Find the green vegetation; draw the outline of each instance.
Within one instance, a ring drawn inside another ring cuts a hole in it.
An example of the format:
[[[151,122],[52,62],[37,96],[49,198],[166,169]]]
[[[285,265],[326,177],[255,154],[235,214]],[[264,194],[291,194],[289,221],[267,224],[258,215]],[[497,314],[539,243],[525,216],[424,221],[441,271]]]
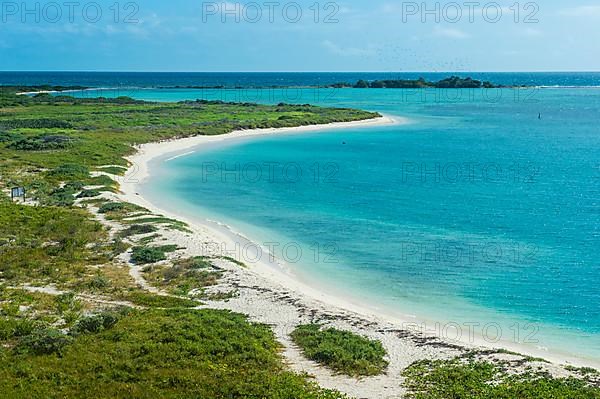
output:
[[[115,175],[124,175],[127,170],[125,167],[115,166],[103,166],[97,169],[99,170],[99,171],[110,174]]]
[[[98,212],[102,214],[105,214],[107,219],[112,220],[122,220],[123,218],[130,217],[132,213],[149,212],[149,211],[141,207],[134,204],[129,203],[117,202],[108,202],[101,205]]]
[[[200,100],[177,103],[152,103],[125,98],[111,99],[77,99],[66,96],[39,95],[32,97],[15,95],[20,91],[32,91],[39,88],[11,87],[0,87],[0,159],[0,174],[5,185],[24,186],[30,198],[37,200],[43,205],[70,207],[73,203],[71,192],[57,192],[61,183],[68,181],[78,181],[87,186],[104,186],[100,191],[116,189],[116,183],[107,176],[90,176],[89,171],[94,170],[122,176],[129,164],[123,157],[134,153],[133,145],[179,137],[223,134],[239,129],[285,127],[366,119],[376,117],[375,113],[346,109],[321,108],[308,105],[287,105],[271,106],[246,103],[242,104]],[[180,224],[172,224],[173,228],[181,230],[186,228]]]
[[[115,325],[119,319],[119,315],[113,312],[103,312],[101,313],[81,318],[77,323],[72,330],[72,333],[75,335],[79,334],[94,333],[98,333],[103,331],[109,329]]]
[[[157,225],[188,232],[187,224],[155,214],[134,204],[107,201],[97,197],[104,191],[116,191],[119,185],[106,174],[91,176],[91,171],[123,176],[129,164],[124,157],[134,152],[134,145],[178,137],[224,134],[237,129],[284,127],[367,119],[378,114],[354,110],[283,104],[273,106],[202,101],[175,103],[149,103],[128,98],[106,99],[79,99],[41,94],[31,97],[15,95],[18,91],[57,90],[65,88],[45,87],[0,87],[0,172],[2,189],[23,185],[34,207],[11,203],[3,193],[0,197],[0,397],[17,398],[43,397],[48,398],[78,397],[117,398],[142,397],[183,398],[342,398],[340,394],[318,388],[304,377],[285,370],[279,352],[279,347],[268,327],[249,323],[243,316],[222,312],[191,310],[202,303],[185,296],[194,289],[203,294],[203,288],[216,283],[222,274],[203,258],[184,259],[171,266],[152,266],[146,274],[150,281],[169,295],[158,295],[139,288],[126,267],[114,261],[116,256],[128,250],[130,244],[120,241],[138,235],[156,233]],[[177,245],[147,246],[157,235],[138,240],[132,250],[133,263],[150,264],[166,259],[166,253],[178,250]],[[113,235],[87,211],[93,207],[106,219],[124,226]],[[123,311],[116,308],[126,303],[138,309]],[[42,293],[16,287],[38,286]],[[216,294],[210,299],[225,299],[229,294]]]
[[[292,339],[302,350],[306,357],[331,368],[336,371],[351,376],[368,376],[381,374],[389,364],[384,359],[386,352],[380,342],[371,340],[352,333],[331,328],[323,329],[317,324],[298,326],[291,334]]]
[[[159,230],[154,226],[149,224],[135,224],[118,233],[120,237],[128,237],[136,235],[149,234],[155,232]]]
[[[123,220],[122,222],[126,224],[139,224],[141,223],[160,224],[170,229],[182,231],[187,232],[192,232],[188,229],[188,225],[185,223],[177,220],[164,217],[160,216],[151,216],[149,217],[141,217],[131,220]],[[143,216],[145,215],[139,214],[136,216]]]
[[[64,348],[72,342],[72,338],[55,329],[49,328],[33,330],[31,333],[22,337],[19,341],[15,349],[19,354],[44,355],[56,354],[61,355]]]
[[[591,386],[584,381],[572,378],[564,379],[557,379],[545,374],[528,373],[524,374],[510,374],[494,364],[483,362],[464,362],[457,359],[446,361],[421,361],[410,366],[403,374],[407,378],[406,385],[410,392],[409,398],[418,399],[445,399],[449,398],[460,399],[541,399],[585,399],[600,398],[600,388]]]
[[[93,220],[91,216],[83,210],[48,207],[33,207],[14,204],[0,201],[0,259],[0,281],[8,282],[12,285],[25,283],[58,284],[82,277],[90,265],[99,264],[111,260],[102,250],[108,245],[107,234],[100,223]]]
[[[382,88],[405,89],[420,89],[429,88],[446,89],[450,88],[455,89],[490,88],[500,88],[504,86],[495,85],[487,81],[483,82],[469,77],[465,78],[461,78],[457,76],[453,76],[436,82],[426,81],[423,77],[416,80],[377,80],[368,82],[364,80],[360,80],[354,84],[346,83],[337,83],[329,86],[336,88]]]
[[[133,247],[132,252],[131,261],[135,264],[140,265],[159,262],[167,259],[165,252],[163,249],[156,247]]]
[[[160,265],[150,266],[144,269],[145,277],[148,282],[157,287],[164,289],[173,294],[184,296],[189,295],[191,290],[198,290],[202,291],[205,288],[216,284],[223,274],[219,271],[214,269],[208,258],[202,257],[196,257],[176,261],[172,266]]]
[[[135,305],[144,307],[159,308],[163,308],[167,309],[172,308],[193,308],[201,305],[200,303],[189,299],[163,295],[157,295],[145,292],[146,291],[133,291],[131,292],[127,292],[119,295],[120,299],[130,302]]]
[[[15,139],[10,141],[8,147],[12,149],[24,151],[44,151],[65,149],[72,145],[74,140],[68,136],[54,135],[43,135],[23,138],[15,135]]]
[[[105,398],[156,397],[165,398],[233,398],[324,399],[343,398],[339,394],[323,390],[308,382],[303,377],[285,370],[278,353],[279,349],[268,326],[250,324],[243,316],[223,311],[168,310],[134,310],[111,326],[71,337],[58,333],[49,333],[32,346],[40,349],[35,352],[0,349],[0,391],[4,397],[17,398],[43,397],[48,398],[82,397]],[[61,355],[47,353],[57,349]]]
[[[97,190],[93,190],[89,189],[90,190],[84,190],[76,196],[78,197],[76,198],[92,198],[101,195],[101,192]]]

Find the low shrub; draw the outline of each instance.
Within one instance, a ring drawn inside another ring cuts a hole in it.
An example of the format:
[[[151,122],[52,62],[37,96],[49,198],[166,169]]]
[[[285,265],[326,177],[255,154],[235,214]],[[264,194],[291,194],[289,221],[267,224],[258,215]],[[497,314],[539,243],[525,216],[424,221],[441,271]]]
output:
[[[51,177],[56,178],[61,180],[76,179],[85,179],[89,177],[89,169],[83,165],[77,164],[64,164],[50,171],[49,174]]]
[[[165,252],[159,248],[153,247],[133,247],[132,252],[131,261],[135,264],[139,265],[159,262],[167,259]]]
[[[78,197],[76,198],[91,198],[96,197],[101,195],[101,192],[96,190],[90,189],[92,190],[84,190],[76,196]]]
[[[63,187],[64,188],[59,188],[52,191],[48,196],[42,203],[45,205],[66,207],[71,206],[74,204],[75,197],[74,196],[75,193],[72,189]]]
[[[175,266],[180,266],[186,269],[201,269],[213,267],[209,259],[201,256],[196,256],[198,257],[193,257],[189,258],[181,259],[175,262]]]
[[[290,334],[293,340],[308,358],[331,368],[336,371],[351,376],[368,376],[381,374],[388,364],[384,359],[386,352],[380,342],[371,340],[347,331],[343,331],[332,328],[323,330],[319,324],[300,325]]]
[[[600,397],[600,388],[591,386],[584,381],[572,378],[562,379],[557,379],[545,374],[510,374],[494,364],[485,362],[464,362],[458,359],[438,361],[425,360],[414,363],[404,371],[403,375],[406,379],[405,385],[408,389],[409,393],[407,397],[411,399],[510,399],[514,398],[525,399],[551,398],[556,399],[591,399]]]
[[[112,327],[117,323],[119,319],[117,315],[113,313],[107,312],[89,316],[80,319],[71,331],[73,335],[83,334],[90,333],[98,333],[108,329]]]
[[[152,225],[148,224],[137,224],[133,225],[119,233],[119,237],[129,237],[135,235],[139,235],[153,233],[159,230],[158,228]]]
[[[76,337],[72,345],[65,348],[62,357],[22,355],[0,350],[0,398],[93,398],[102,399],[125,398],[250,398],[273,399],[342,399],[347,397],[337,392],[321,389],[305,377],[286,370],[280,354],[280,348],[269,326],[250,323],[245,316],[226,311],[178,309],[132,310],[111,329],[98,334],[83,334]]]
[[[69,181],[62,187],[65,189],[70,190],[74,192],[82,190],[85,185],[83,182],[79,181]]]
[[[25,336],[31,334],[35,328],[36,324],[35,322],[29,319],[20,319],[14,318],[2,317],[0,320],[0,340],[8,340],[13,338]]]
[[[94,289],[102,289],[106,288],[110,286],[110,281],[105,277],[101,275],[96,275],[88,284],[89,288]]]
[[[31,334],[21,337],[15,349],[16,349],[18,353],[27,353],[36,355],[61,354],[63,349],[72,342],[72,338],[55,329],[47,328],[34,330]]]
[[[39,151],[60,150],[68,148],[72,146],[75,140],[71,137],[59,135],[43,135],[40,136],[21,138],[12,142],[8,146],[9,148],[22,151]]]
[[[24,137],[22,134],[13,132],[4,131],[0,131],[0,143],[10,143],[23,139]]]
[[[107,219],[114,220],[121,220],[129,215],[134,212],[143,213],[148,212],[148,210],[144,208],[134,204],[123,202],[105,202],[99,209],[99,213],[106,214]]]
[[[18,119],[6,120],[0,121],[0,126],[6,129],[69,129],[73,127],[69,122],[62,120],[58,120],[46,118],[41,118],[37,119]]]
[[[125,209],[126,204],[124,203],[120,203],[110,202],[102,205],[99,209],[99,213],[105,214],[104,213],[119,211]]]

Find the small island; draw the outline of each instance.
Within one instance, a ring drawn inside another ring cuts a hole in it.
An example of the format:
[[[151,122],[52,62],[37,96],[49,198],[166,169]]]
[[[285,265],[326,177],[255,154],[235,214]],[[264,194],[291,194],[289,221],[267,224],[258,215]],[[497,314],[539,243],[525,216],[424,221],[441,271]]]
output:
[[[380,88],[403,89],[424,89],[429,88],[446,89],[453,88],[451,89],[496,88],[502,88],[507,86],[497,85],[487,81],[482,81],[474,79],[470,77],[465,78],[461,78],[457,76],[453,76],[436,82],[428,81],[421,77],[421,78],[414,80],[407,79],[366,81],[361,79],[354,84],[346,83],[342,82],[333,84],[328,86],[334,88]]]

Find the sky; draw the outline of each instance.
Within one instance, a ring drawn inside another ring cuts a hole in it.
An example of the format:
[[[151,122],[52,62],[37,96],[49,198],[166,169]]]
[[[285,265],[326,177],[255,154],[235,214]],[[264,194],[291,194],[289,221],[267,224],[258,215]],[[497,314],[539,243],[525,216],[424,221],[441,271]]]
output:
[[[495,1],[419,1],[415,2],[380,0],[306,1],[228,1],[206,2],[193,0],[89,1],[58,0],[54,1],[0,1],[0,70],[60,71],[345,71],[599,71],[600,65],[600,5],[594,0]]]

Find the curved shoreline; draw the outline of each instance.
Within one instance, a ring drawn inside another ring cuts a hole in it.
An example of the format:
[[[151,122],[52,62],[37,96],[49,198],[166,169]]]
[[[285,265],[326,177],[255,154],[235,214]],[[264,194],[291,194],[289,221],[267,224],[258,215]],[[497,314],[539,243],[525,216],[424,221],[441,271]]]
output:
[[[407,119],[384,117],[363,121],[278,129],[262,129],[247,131],[239,131],[217,136],[200,136],[146,144],[137,147],[138,152],[127,158],[131,164],[121,184],[121,200],[139,205],[166,216],[186,222],[194,232],[205,238],[209,237],[214,243],[221,243],[229,248],[254,242],[243,234],[235,231],[225,224],[215,221],[192,218],[159,207],[139,194],[139,187],[150,175],[149,162],[161,158],[167,161],[193,153],[195,149],[207,145],[277,134],[291,134],[356,127],[366,127],[409,123]],[[284,287],[300,295],[317,301],[325,308],[334,308],[352,312],[380,324],[392,324],[406,329],[407,324],[412,325],[427,321],[414,318],[409,315],[404,316],[389,315],[356,303],[349,298],[331,295],[324,291],[309,285],[295,278],[292,274],[287,272],[285,265],[279,261],[262,246],[256,243],[269,255],[267,261],[261,257],[260,261],[252,263],[250,271],[266,280]],[[598,363],[582,358],[535,349],[531,346],[502,341],[492,344],[479,337],[466,341],[453,341],[428,333],[453,345],[459,344],[467,348],[481,348],[506,349],[531,356],[544,358],[558,364],[568,363],[573,365],[599,367]],[[189,249],[197,253],[201,246]]]

